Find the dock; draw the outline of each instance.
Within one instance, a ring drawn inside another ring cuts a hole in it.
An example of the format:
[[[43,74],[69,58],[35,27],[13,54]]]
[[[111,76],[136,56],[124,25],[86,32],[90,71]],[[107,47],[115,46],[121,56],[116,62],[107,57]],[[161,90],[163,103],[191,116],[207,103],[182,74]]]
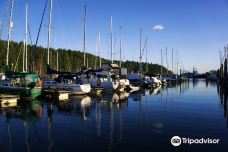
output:
[[[58,90],[51,89],[47,90],[43,90],[42,94],[43,96],[44,97],[50,99],[56,99],[61,101],[62,100],[68,100],[69,98],[70,91],[62,90]]]
[[[102,88],[92,88],[89,94],[92,95],[99,95],[105,90]]]
[[[18,99],[20,99],[20,96],[19,95],[5,94],[0,94],[0,101],[1,105],[0,103],[1,108],[5,108],[18,106],[17,105]]]

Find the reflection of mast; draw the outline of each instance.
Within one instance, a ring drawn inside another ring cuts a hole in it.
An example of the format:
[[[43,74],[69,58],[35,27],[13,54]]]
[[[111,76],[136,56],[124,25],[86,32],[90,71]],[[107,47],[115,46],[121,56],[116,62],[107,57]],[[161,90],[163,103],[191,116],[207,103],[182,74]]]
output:
[[[119,131],[120,131],[119,142],[122,142],[123,140],[123,124],[124,126],[123,115],[121,110],[120,108],[119,113],[120,124]]]
[[[110,140],[108,148],[111,149],[112,149],[113,143],[113,134],[114,126],[113,128],[114,123],[114,119],[113,108],[113,102],[110,102],[110,111],[111,109],[110,118],[110,127],[109,138]]]
[[[101,105],[99,101],[96,105],[96,121],[97,135],[100,136],[101,130]]]
[[[142,105],[141,100],[138,101],[139,105],[139,111],[142,112]]]
[[[27,120],[24,121],[25,137],[25,142],[27,149],[28,152],[30,151],[29,142],[29,138],[28,125]],[[26,118],[24,119],[27,119],[27,112],[26,114]]]
[[[51,136],[51,131],[52,117],[52,105],[53,104],[49,105],[47,111],[48,109],[48,138],[49,142],[48,151],[50,151],[48,152],[53,151],[53,142]]]
[[[7,125],[8,137],[9,146],[10,150],[8,151],[12,152],[12,139],[10,127],[10,123],[8,119],[7,121]]]

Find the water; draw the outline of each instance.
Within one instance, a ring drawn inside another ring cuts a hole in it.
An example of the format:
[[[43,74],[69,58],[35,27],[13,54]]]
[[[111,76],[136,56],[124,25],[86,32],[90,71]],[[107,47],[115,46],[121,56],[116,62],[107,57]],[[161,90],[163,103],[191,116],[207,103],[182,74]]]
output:
[[[227,102],[227,96],[224,89],[223,90],[217,87],[216,83],[206,83],[203,79],[182,84],[181,86],[175,86],[151,90],[146,90],[139,93],[106,94],[102,97],[74,96],[71,101],[58,103],[60,102],[40,100],[35,100],[31,102],[24,102],[16,107],[8,109],[2,109],[0,117],[0,151],[13,151],[18,152],[23,151],[33,151],[37,152],[44,151],[111,151],[189,151],[225,151],[228,143]],[[188,138],[220,138],[220,144],[208,145],[196,144],[192,145],[184,144],[178,147],[172,146],[170,142],[171,137],[176,135]]]

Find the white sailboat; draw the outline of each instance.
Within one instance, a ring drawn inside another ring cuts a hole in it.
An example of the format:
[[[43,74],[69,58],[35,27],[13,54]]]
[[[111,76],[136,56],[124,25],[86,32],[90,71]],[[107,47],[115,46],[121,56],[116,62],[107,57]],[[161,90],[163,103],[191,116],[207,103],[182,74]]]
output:
[[[116,90],[119,86],[119,82],[116,80],[112,78],[112,74],[109,70],[105,69],[101,70],[95,70],[90,72],[90,77],[89,79],[85,78],[84,79],[83,81],[85,82],[88,81],[93,89],[103,89],[105,91],[111,91]],[[113,52],[112,35],[112,17],[110,17],[110,21],[111,45],[111,60],[113,63]],[[100,35],[99,33],[98,40],[98,46],[99,53],[100,51]],[[101,67],[101,57],[100,59],[100,69]],[[99,54],[100,57],[100,53]],[[85,41],[85,38],[84,39]]]
[[[89,80],[90,83],[92,88],[97,88],[104,89],[106,91],[115,90],[117,89],[119,85],[118,81],[114,80],[111,78],[111,74],[107,71],[101,71],[97,72],[94,72]]]
[[[91,87],[89,83],[82,83],[82,81],[78,81],[81,79],[79,77],[75,77],[71,76],[74,74],[68,72],[67,74],[64,72],[57,71],[53,70],[48,66],[50,72],[51,73],[59,74],[60,80],[61,78],[60,82],[59,82],[52,80],[44,80],[43,83],[43,88],[46,89],[52,89],[65,90],[70,91],[71,95],[72,94],[80,95],[89,93],[91,91]],[[50,39],[50,34],[51,28],[50,30],[51,25],[52,7],[52,0],[50,0],[50,9],[49,20],[48,37],[48,55],[47,65],[51,64],[50,63],[49,57]],[[63,78],[65,77],[71,77],[69,78]],[[86,6],[85,8],[85,13],[86,11]],[[58,62],[57,64],[57,69],[58,67]],[[76,81],[77,79],[77,83]],[[63,74],[65,75],[62,75]]]
[[[64,81],[63,83],[59,83],[53,80],[44,80],[43,83],[43,88],[46,89],[50,89],[63,90],[70,91],[71,94],[80,95],[86,94],[90,92],[91,91],[91,87],[90,84],[74,84],[73,82],[69,81]]]

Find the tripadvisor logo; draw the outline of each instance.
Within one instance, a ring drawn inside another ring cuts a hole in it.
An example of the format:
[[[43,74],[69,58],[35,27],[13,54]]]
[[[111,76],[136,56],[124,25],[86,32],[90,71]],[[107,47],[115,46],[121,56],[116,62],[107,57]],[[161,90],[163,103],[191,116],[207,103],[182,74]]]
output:
[[[180,146],[182,144],[190,144],[188,145],[195,144],[219,144],[220,140],[220,139],[203,138],[196,139],[186,138],[181,138],[178,136],[173,136],[171,139],[171,144],[174,146]]]
[[[178,136],[173,136],[171,139],[171,144],[174,146],[179,146],[181,143],[181,138]]]

